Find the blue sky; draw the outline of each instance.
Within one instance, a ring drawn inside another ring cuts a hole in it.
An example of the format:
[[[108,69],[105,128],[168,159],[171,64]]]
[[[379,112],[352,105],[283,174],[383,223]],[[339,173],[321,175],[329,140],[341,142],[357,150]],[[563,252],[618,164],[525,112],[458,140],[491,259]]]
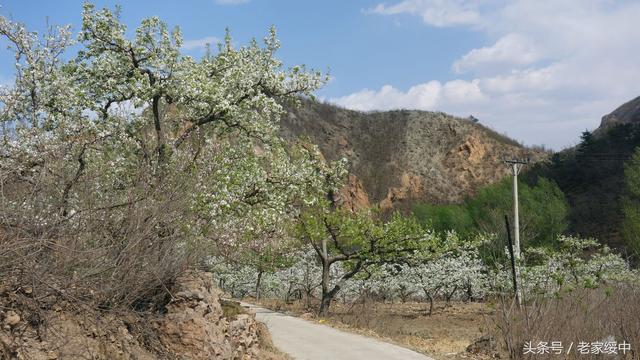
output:
[[[624,102],[640,94],[640,52],[638,48],[635,25],[640,16],[640,5],[637,1],[527,0],[508,1],[488,0],[417,0],[367,1],[217,0],[169,1],[95,1],[97,7],[122,5],[124,22],[132,29],[146,16],[157,15],[171,26],[180,25],[190,54],[197,55],[202,52],[202,44],[223,38],[225,27],[229,27],[236,43],[242,44],[254,37],[262,38],[272,24],[276,26],[283,47],[278,56],[288,65],[305,64],[319,70],[329,70],[333,80],[317,93],[321,98],[353,109],[376,110],[407,108],[443,111],[462,116],[474,115],[484,123],[529,144],[544,144],[557,149],[574,144],[582,130],[597,127],[602,116]],[[50,24],[73,24],[76,31],[80,25],[81,1],[24,1],[1,1],[0,13],[26,24],[29,29],[42,30],[48,17]],[[11,78],[11,59],[4,49],[0,54],[0,82]]]

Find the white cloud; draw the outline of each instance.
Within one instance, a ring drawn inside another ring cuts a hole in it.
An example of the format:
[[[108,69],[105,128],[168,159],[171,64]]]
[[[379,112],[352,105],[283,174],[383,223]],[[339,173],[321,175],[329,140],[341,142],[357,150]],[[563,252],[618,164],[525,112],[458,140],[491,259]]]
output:
[[[516,66],[529,65],[539,60],[541,56],[530,41],[524,36],[520,34],[509,33],[498,40],[494,45],[471,50],[465,55],[454,63],[452,67],[458,73],[485,68],[493,69],[506,66]]]
[[[215,3],[219,5],[237,5],[247,3],[251,0],[215,0]]]
[[[478,24],[480,17],[475,6],[475,2],[471,2],[462,0],[405,0],[395,5],[387,6],[383,4],[379,4],[370,10],[371,12],[386,15],[392,15],[404,13],[421,16],[424,22],[431,25],[440,27],[469,24]]]
[[[469,82],[461,80],[454,80],[443,84],[436,80],[414,86],[404,92],[390,85],[386,85],[377,91],[366,89],[343,97],[330,99],[330,101],[349,108],[365,111],[376,110],[407,109],[435,110],[444,104],[451,105],[456,105],[462,103],[478,103],[486,100],[479,86],[480,82],[476,80]]]
[[[478,80],[482,83],[483,90],[491,94],[499,94],[519,92],[537,92],[553,90],[562,85],[558,83],[557,79],[561,71],[559,64],[542,68],[532,68],[521,70],[514,70],[506,74],[502,74],[492,77],[485,77]]]
[[[213,47],[222,40],[218,38],[213,36],[210,36],[199,39],[187,40],[183,41],[182,49],[186,50],[190,50],[203,49],[208,45]]]
[[[442,91],[442,85],[437,81],[430,81],[430,82],[411,87],[407,92],[403,92],[390,85],[386,85],[377,91],[366,89],[360,91],[344,97],[333,99],[331,101],[352,109],[365,111],[377,109],[384,110],[405,108],[430,109],[437,104]]]
[[[455,80],[447,82],[443,87],[443,99],[450,104],[469,103],[473,103],[486,100],[486,96],[482,92],[480,85],[480,81],[476,79],[472,81]]]
[[[640,94],[640,67],[636,64],[640,56],[640,49],[637,45],[637,23],[640,18],[640,2],[600,0],[587,1],[575,0],[542,1],[538,0],[518,0],[507,2],[495,0],[458,0],[452,1],[422,0],[406,0],[390,5],[377,5],[370,12],[383,15],[408,14],[421,17],[426,25],[438,27],[447,26],[462,26],[485,35],[488,44],[471,49],[451,64],[450,79],[440,82],[427,79],[405,91],[387,85],[379,90],[364,90],[332,100],[345,106],[365,110],[403,108],[445,111],[464,116],[472,114],[500,131],[506,131],[527,143],[544,143],[557,148],[573,144],[583,129],[597,127],[600,117],[624,102]]]

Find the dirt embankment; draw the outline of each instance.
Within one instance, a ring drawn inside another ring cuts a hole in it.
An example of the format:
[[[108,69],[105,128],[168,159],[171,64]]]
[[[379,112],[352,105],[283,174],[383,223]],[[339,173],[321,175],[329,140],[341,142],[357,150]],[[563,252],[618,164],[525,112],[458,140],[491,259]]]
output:
[[[178,278],[170,291],[171,296],[162,314],[141,314],[130,311],[115,312],[80,306],[73,302],[41,299],[28,287],[12,288],[8,279],[0,279],[0,359],[36,359],[40,360],[71,359],[272,359],[284,359],[273,347],[264,326],[256,321],[254,314],[243,312],[239,306],[220,300],[220,291],[213,287],[211,274],[198,271],[188,271]]]

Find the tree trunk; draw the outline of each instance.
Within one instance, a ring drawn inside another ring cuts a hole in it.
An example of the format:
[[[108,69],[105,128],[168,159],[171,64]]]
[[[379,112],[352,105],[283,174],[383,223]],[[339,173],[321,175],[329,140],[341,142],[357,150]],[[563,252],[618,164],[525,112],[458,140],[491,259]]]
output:
[[[323,294],[319,310],[319,315],[323,317],[327,315],[332,299],[328,294]]]
[[[340,282],[334,286],[331,290],[325,293],[323,290],[323,292],[319,311],[319,315],[322,316],[326,316],[331,303],[341,288],[341,286]]]
[[[259,271],[258,274],[255,288],[255,292],[256,300],[259,300],[261,296],[260,290],[261,288],[261,283],[263,271]]]
[[[321,287],[322,291],[321,302],[319,310],[319,315],[324,316],[326,315],[332,299],[332,296],[330,296],[331,291],[329,290],[330,282],[330,264],[324,259],[322,259],[322,274]]]
[[[310,309],[313,307],[311,306],[312,292],[314,290],[308,289],[306,289],[305,292],[305,301],[306,309]]]
[[[329,269],[331,262],[327,261],[325,267],[323,264],[322,292],[322,298],[319,313],[322,316],[326,316],[329,307],[332,301],[347,281],[357,274],[361,270],[363,265],[363,261],[359,261],[351,271],[343,275],[336,283],[330,291],[329,288],[329,284],[330,280],[329,273]]]
[[[457,291],[458,287],[456,284],[453,289],[450,293],[446,293],[446,290],[445,293],[446,305],[449,306],[452,298],[456,291]]]
[[[166,159],[166,148],[164,130],[162,127],[162,123],[160,111],[160,105],[161,95],[157,94],[153,96],[152,103],[152,110],[154,121],[154,126],[156,133],[157,148],[158,164],[164,166]]]
[[[431,316],[433,313],[434,303],[434,299],[432,295],[425,289],[423,289],[427,298],[428,298],[430,304],[429,307],[429,311],[428,315]]]
[[[286,293],[285,300],[286,303],[289,304],[293,295],[294,295],[295,289],[293,289],[293,285],[290,282]]]
[[[348,280],[358,273],[362,269],[364,261],[359,260],[352,270],[342,276],[333,287],[330,291],[330,267],[334,262],[348,260],[348,258],[343,258],[340,260],[330,258],[327,248],[327,238],[322,239],[321,248],[315,247],[316,251],[320,258],[322,265],[322,277],[321,282],[322,294],[321,303],[319,309],[319,316],[326,316],[331,302],[339,291],[344,286],[344,282]]]

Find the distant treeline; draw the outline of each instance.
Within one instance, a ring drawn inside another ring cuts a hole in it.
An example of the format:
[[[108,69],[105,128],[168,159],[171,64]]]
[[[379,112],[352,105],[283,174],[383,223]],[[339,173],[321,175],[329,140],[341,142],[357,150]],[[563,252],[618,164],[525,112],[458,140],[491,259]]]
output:
[[[481,189],[475,197],[468,198],[461,204],[440,205],[422,204],[415,205],[413,211],[415,215],[421,222],[430,224],[435,231],[444,233],[449,230],[454,230],[464,237],[477,233],[495,233],[505,235],[504,215],[512,216],[512,178],[505,178],[502,182]],[[557,184],[551,181],[540,177],[535,184],[530,185],[525,182],[519,183],[520,226],[523,242],[532,245],[539,245],[552,244],[557,235],[566,232],[568,225],[567,219],[569,212],[567,200]]]

